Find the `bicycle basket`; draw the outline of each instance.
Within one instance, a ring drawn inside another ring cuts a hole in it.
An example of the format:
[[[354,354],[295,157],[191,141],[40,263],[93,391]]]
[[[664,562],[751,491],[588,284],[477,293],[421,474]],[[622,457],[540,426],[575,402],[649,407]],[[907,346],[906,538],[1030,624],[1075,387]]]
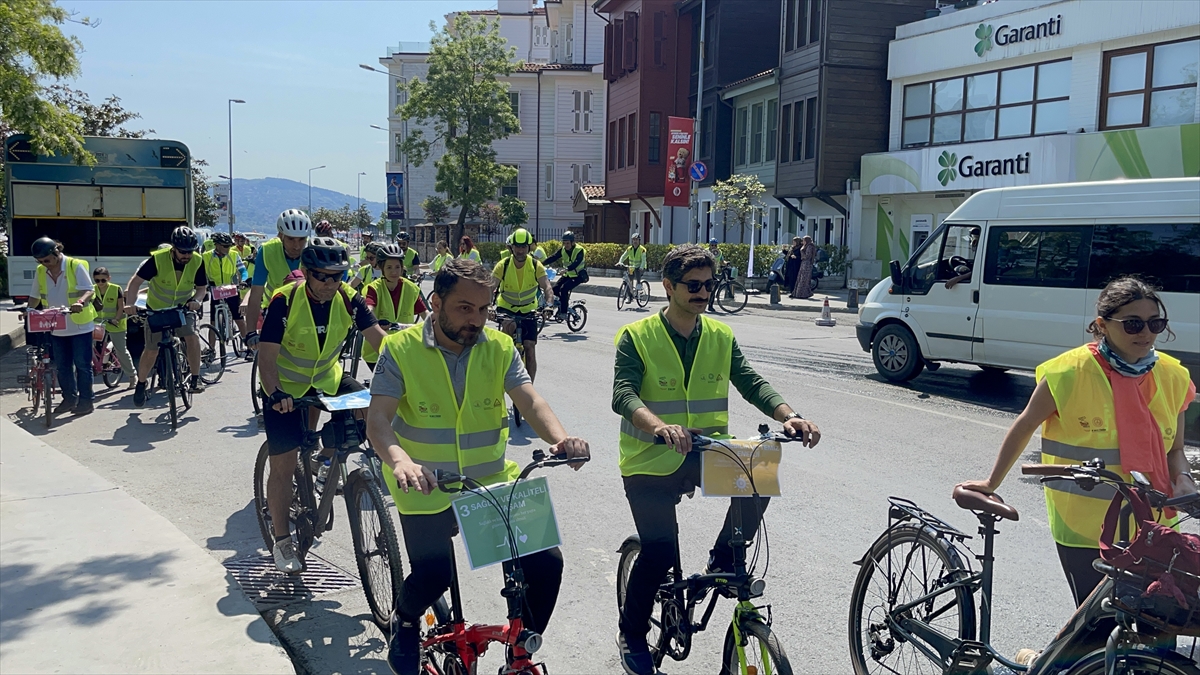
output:
[[[59,330],[64,330],[66,327],[66,315],[61,309],[49,309],[45,310],[28,310],[28,332],[35,333],[44,333]]]
[[[152,312],[147,315],[147,322],[152,332],[159,333],[169,329],[176,329],[185,325],[186,321],[185,311],[181,308],[170,309]]]
[[[1149,559],[1144,559],[1148,563],[1135,570],[1122,570],[1100,560],[1095,563],[1096,569],[1113,578],[1112,602],[1116,608],[1157,629],[1175,635],[1200,636],[1200,599],[1194,594],[1189,595],[1180,588],[1185,579],[1193,583],[1200,581],[1196,576]]]
[[[98,324],[93,327],[92,335],[93,341],[102,341],[105,339],[106,331],[103,325]]]
[[[236,285],[229,285],[225,286],[218,286],[213,288],[212,297],[215,300],[222,300],[233,297],[238,295],[238,290]]]

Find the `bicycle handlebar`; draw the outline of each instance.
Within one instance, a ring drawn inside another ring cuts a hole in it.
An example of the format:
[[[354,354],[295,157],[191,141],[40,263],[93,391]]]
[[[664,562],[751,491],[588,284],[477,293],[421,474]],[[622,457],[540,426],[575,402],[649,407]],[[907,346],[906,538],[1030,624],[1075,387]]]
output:
[[[1124,493],[1134,488],[1143,494],[1152,507],[1157,508],[1171,507],[1180,509],[1195,517],[1200,517],[1200,493],[1185,495],[1177,497],[1168,497],[1163,493],[1152,488],[1147,484],[1129,483],[1121,476],[1104,468],[1103,460],[1092,460],[1079,465],[1025,464],[1021,468],[1022,474],[1041,476],[1040,482],[1067,480],[1079,483],[1091,483],[1082,487],[1089,490],[1098,483],[1109,484]]]
[[[706,451],[718,447],[723,447],[727,445],[726,441],[735,439],[717,439],[691,431],[692,447],[700,451]],[[804,440],[798,436],[790,436],[782,432],[771,432],[766,424],[759,427],[760,436],[749,440],[755,440],[763,442],[772,441],[777,441],[781,443],[798,442]],[[666,441],[660,436],[655,435],[654,445],[665,445]]]
[[[538,468],[559,466],[567,464],[588,462],[590,458],[568,458],[565,454],[547,455],[541,449],[533,451],[533,461],[524,467],[516,481],[523,481],[533,470]],[[462,488],[449,487],[453,484],[470,482],[482,488],[474,479],[455,472],[437,469],[433,472],[439,489],[443,492],[450,493],[462,492]]]

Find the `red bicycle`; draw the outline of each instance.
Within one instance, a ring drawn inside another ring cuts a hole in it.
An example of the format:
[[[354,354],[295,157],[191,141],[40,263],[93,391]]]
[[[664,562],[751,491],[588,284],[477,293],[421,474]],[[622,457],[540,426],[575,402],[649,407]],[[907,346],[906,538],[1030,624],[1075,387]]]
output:
[[[43,310],[27,310],[23,308],[29,345],[27,349],[27,374],[18,378],[32,404],[32,417],[38,417],[39,407],[44,406],[43,414],[46,428],[51,428],[53,421],[53,408],[52,401],[56,383],[56,373],[52,363],[50,340],[50,334],[53,330],[66,328],[66,308],[54,308]]]
[[[113,344],[106,331],[102,325],[97,325],[93,330],[92,370],[94,375],[100,375],[107,389],[115,388],[120,382],[123,376],[123,371],[115,353]]]
[[[451,555],[450,606],[442,597],[426,612],[425,623],[430,628],[423,637],[422,644],[424,673],[428,675],[475,675],[479,660],[493,643],[504,645],[506,652],[505,668],[500,671],[506,675],[544,675],[545,663],[535,663],[530,659],[542,644],[542,636],[524,626],[521,609],[525,604],[525,579],[519,561],[514,530],[506,515],[508,511],[494,502],[504,521],[513,558],[503,564],[505,584],[500,594],[507,600],[507,623],[498,625],[465,624],[456,565]],[[440,470],[435,471],[439,489],[447,493],[465,491],[491,495],[487,499],[504,499],[536,468],[557,466],[586,459],[567,459],[563,456],[547,457],[541,449],[533,452],[533,462],[526,466],[509,490],[493,492],[468,477]]]

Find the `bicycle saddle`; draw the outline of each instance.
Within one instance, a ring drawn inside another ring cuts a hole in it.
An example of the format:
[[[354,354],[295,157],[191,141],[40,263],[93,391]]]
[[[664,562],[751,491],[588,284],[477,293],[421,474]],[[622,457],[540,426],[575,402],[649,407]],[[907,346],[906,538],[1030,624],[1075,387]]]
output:
[[[953,491],[953,498],[958,506],[963,509],[987,513],[1005,519],[1019,521],[1019,514],[1015,508],[1004,503],[1001,497],[995,494],[989,495],[966,489],[961,486],[956,486]]]

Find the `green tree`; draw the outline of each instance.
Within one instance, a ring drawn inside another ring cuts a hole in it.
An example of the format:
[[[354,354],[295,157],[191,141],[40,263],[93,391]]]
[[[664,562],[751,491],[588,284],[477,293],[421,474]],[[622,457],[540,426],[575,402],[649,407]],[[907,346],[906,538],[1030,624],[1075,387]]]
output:
[[[360,204],[358,208],[352,213],[352,227],[360,229],[365,229],[370,227],[372,223],[372,219],[369,210],[366,205]]]
[[[80,163],[94,164],[94,158],[83,146],[81,118],[67,108],[48,99],[44,80],[73,77],[79,73],[78,51],[83,48],[78,38],[65,36],[59,26],[68,20],[91,25],[88,19],[77,19],[50,0],[4,0],[0,5],[0,138],[17,131],[29,134],[33,150],[39,154],[50,155],[61,153],[69,154]]]
[[[735,174],[726,180],[717,182],[713,187],[713,191],[717,198],[712,208],[726,213],[727,224],[731,215],[733,221],[743,231],[756,210],[762,209],[764,205],[761,199],[767,190],[755,174]]]
[[[211,195],[207,176],[203,168],[209,165],[204,159],[192,158],[191,169],[195,204],[194,209],[194,221],[196,226],[212,228],[217,225],[218,213],[216,202]]]
[[[64,85],[52,85],[48,91],[48,99],[56,105],[64,108],[80,118],[82,134],[86,136],[97,136],[131,138],[141,138],[156,132],[152,129],[144,130],[130,130],[123,127],[126,122],[141,118],[140,114],[124,109],[118,96],[112,95],[98,105],[91,103],[87,93]]]
[[[501,197],[499,209],[500,211],[500,222],[512,229],[520,227],[524,225],[528,222],[529,218],[526,208],[526,202],[515,197],[509,196]]]
[[[458,13],[450,24],[433,36],[428,60],[429,70],[425,81],[413,79],[403,86],[408,92],[408,101],[397,108],[397,113],[404,119],[431,126],[434,132],[428,137],[419,128],[404,139],[402,149],[418,167],[427,160],[434,144],[444,144],[445,154],[436,161],[436,190],[446,195],[450,204],[460,208],[457,224],[457,239],[462,237],[467,216],[494,197],[496,186],[514,178],[517,169],[496,164],[493,142],[520,130],[519,122],[511,109],[507,85],[497,77],[509,76],[517,66],[516,51],[499,35],[499,23],[485,17],[475,18],[465,13]]]
[[[436,195],[430,195],[420,204],[423,211],[428,222],[435,224],[439,224],[449,216],[449,207],[445,200]]]
[[[388,232],[390,221],[387,217],[387,212],[385,210],[381,212],[377,221],[375,221],[374,226],[381,232]]]

